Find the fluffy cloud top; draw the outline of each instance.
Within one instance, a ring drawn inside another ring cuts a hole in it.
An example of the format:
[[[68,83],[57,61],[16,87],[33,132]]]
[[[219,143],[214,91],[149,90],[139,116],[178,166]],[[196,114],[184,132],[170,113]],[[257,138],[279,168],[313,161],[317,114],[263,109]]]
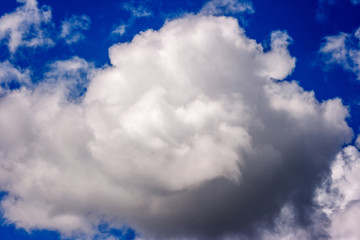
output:
[[[36,0],[19,0],[17,1],[24,4],[17,8],[14,12],[7,14],[3,15],[0,19],[0,41],[5,39],[9,50],[11,53],[15,53],[19,46],[29,47],[48,46],[53,45],[53,41],[48,37],[44,26],[50,23],[51,19],[51,10],[47,7],[38,8]]]
[[[54,63],[46,75],[47,79],[31,89],[25,87],[10,92],[0,100],[0,188],[9,193],[1,203],[4,215],[8,220],[25,229],[45,228],[58,230],[66,236],[93,236],[97,231],[97,225],[104,221],[116,226],[131,225],[150,239],[181,239],[185,237],[203,239],[239,236],[256,237],[258,224],[269,226],[275,221],[276,226],[281,226],[281,219],[290,219],[296,224],[303,217],[301,207],[311,204],[313,191],[322,174],[328,169],[329,162],[341,148],[342,144],[351,138],[352,132],[345,122],[348,112],[339,98],[318,103],[313,92],[304,91],[295,81],[281,81],[291,73],[296,63],[287,50],[290,39],[286,33],[278,31],[271,34],[271,51],[264,52],[262,46],[248,38],[234,18],[191,15],[167,23],[158,31],[149,30],[136,36],[131,42],[114,45],[110,49],[111,66],[94,71],[92,65],[79,58]],[[85,75],[90,78],[85,95],[78,101],[72,101],[71,93],[77,84],[62,84]],[[300,236],[304,232],[290,234],[285,232],[283,236]],[[289,200],[292,204],[291,208],[283,207]]]
[[[354,73],[357,75],[358,79],[360,79],[360,28],[358,28],[353,35],[344,33],[339,33],[338,35],[330,36],[325,37],[325,41],[322,46],[320,50],[320,54],[324,57],[325,62],[328,64],[335,64],[339,65],[345,69]]]

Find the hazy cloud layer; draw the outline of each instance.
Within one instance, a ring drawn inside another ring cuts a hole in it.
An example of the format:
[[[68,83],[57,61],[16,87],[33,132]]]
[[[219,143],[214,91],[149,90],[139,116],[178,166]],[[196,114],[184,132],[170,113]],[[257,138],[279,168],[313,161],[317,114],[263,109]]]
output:
[[[360,79],[360,28],[358,28],[354,34],[340,33],[337,35],[324,37],[324,41],[325,40],[320,50],[320,53],[323,57],[326,64],[331,66],[331,65],[335,64],[339,65],[345,69],[354,73],[357,75],[358,79]]]
[[[313,230],[305,232],[297,226],[306,226],[312,221],[304,209],[312,205],[314,191],[335,156],[353,135],[345,120],[349,113],[338,98],[318,103],[313,92],[304,91],[295,81],[280,81],[290,75],[295,65],[295,60],[286,50],[291,38],[284,32],[276,31],[271,34],[271,51],[264,52],[263,47],[247,37],[234,18],[190,15],[167,23],[158,31],[149,30],[136,36],[130,43],[116,44],[109,49],[111,66],[95,70],[92,65],[79,58],[53,63],[43,82],[32,88],[23,88],[7,93],[0,101],[0,188],[9,193],[1,203],[4,215],[8,220],[25,229],[43,228],[59,230],[65,236],[91,236],[97,233],[97,225],[104,221],[116,226],[131,225],[149,239],[180,239],[184,237],[200,239],[223,238],[260,238],[305,236],[316,237],[320,232]],[[79,85],[87,87],[85,95],[75,102],[77,90]],[[284,222],[291,222],[287,229]]]
[[[328,18],[328,12],[330,7],[333,7],[337,5],[338,4],[343,4],[343,2],[338,0],[318,0],[318,5],[316,13],[316,20],[319,22],[325,22]],[[350,2],[354,5],[360,4],[360,0],[350,0]]]

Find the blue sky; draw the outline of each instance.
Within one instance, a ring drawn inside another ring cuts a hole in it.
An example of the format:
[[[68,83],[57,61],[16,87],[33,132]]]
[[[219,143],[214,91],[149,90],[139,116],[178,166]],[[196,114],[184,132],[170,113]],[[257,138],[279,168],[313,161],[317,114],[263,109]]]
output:
[[[360,239],[360,232],[355,226],[360,216],[360,180],[357,173],[360,169],[359,135],[360,116],[360,0],[275,0],[143,1],[98,1],[6,0],[1,3],[0,14],[0,186],[1,214],[0,239],[199,239]]]

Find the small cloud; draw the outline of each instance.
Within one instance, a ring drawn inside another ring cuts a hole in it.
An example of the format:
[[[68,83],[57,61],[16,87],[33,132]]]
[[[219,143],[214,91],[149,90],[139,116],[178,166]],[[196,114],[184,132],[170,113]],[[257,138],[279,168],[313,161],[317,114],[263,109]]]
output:
[[[127,26],[126,24],[122,24],[118,26],[112,31],[113,36],[114,35],[121,35],[125,34]]]
[[[125,25],[124,23],[117,26],[114,29],[111,33],[111,35],[124,35],[127,29],[128,28],[134,24],[137,18],[149,17],[152,16],[152,12],[145,7],[145,6],[137,4],[136,6],[132,4],[128,3],[126,3],[122,5],[123,9],[129,11],[131,15],[127,21],[127,22]]]
[[[200,14],[205,15],[232,15],[242,13],[247,13],[251,14],[254,13],[254,9],[252,3],[249,1],[227,0],[211,0],[204,5],[200,11]]]
[[[357,76],[360,81],[360,26],[353,34],[344,33],[340,33],[337,35],[327,36],[323,39],[325,40],[320,49],[319,52],[323,58],[323,60],[326,64],[325,70],[327,70],[328,66],[339,65],[346,70],[352,72],[357,75]]]
[[[85,38],[84,34],[80,31],[87,30],[89,30],[91,21],[89,17],[85,15],[77,16],[78,15],[73,15],[72,17],[62,22],[60,38],[64,39],[66,43],[70,45],[79,41]]]
[[[144,7],[145,6],[140,5],[137,7],[136,7],[131,4],[127,3],[123,5],[123,9],[130,11],[131,15],[134,17],[140,18],[143,17],[148,17],[152,15],[152,12]]]
[[[53,41],[47,36],[46,26],[51,23],[51,10],[48,6],[43,6],[39,8],[36,0],[20,0],[17,2],[23,3],[23,5],[15,9],[15,11],[11,13],[4,14],[0,19],[0,40],[7,39],[6,43],[9,50],[13,55],[19,47],[29,47],[50,46],[54,45]]]

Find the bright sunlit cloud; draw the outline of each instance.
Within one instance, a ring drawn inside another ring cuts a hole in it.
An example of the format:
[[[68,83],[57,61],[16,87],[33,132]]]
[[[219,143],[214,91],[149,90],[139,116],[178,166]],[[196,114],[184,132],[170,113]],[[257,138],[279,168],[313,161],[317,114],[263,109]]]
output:
[[[132,31],[167,15],[160,11],[166,3],[154,6],[145,2],[126,2],[112,5],[107,14],[100,12],[101,7],[78,9],[56,17],[55,9],[34,0],[19,1],[20,6],[0,17],[0,45],[7,52],[0,56],[0,169],[1,213],[5,223],[27,231],[47,230],[59,233],[56,239],[170,239],[239,239],[243,240],[298,239],[357,239],[360,235],[356,223],[360,210],[358,205],[360,180],[356,175],[360,167],[359,138],[353,139],[357,132],[352,122],[357,109],[347,101],[346,94],[327,94],[321,78],[301,79],[298,70],[310,69],[304,62],[311,56],[320,56],[321,65],[328,75],[336,64],[359,79],[360,67],[359,30],[319,36],[313,52],[296,55],[298,40],[295,30],[273,27],[260,38],[251,30],[251,19],[244,24],[243,15],[257,15],[255,1],[213,0],[165,19],[161,23],[127,38]],[[115,21],[110,11],[127,13],[126,17]],[[308,82],[318,82],[324,92],[312,90]],[[314,8],[311,17],[316,20],[318,9]],[[107,26],[100,24],[110,14]],[[122,42],[112,42],[115,36],[121,37]],[[105,54],[109,61],[97,59]],[[95,35],[96,44],[91,45]],[[260,14],[264,11],[259,4]]]

